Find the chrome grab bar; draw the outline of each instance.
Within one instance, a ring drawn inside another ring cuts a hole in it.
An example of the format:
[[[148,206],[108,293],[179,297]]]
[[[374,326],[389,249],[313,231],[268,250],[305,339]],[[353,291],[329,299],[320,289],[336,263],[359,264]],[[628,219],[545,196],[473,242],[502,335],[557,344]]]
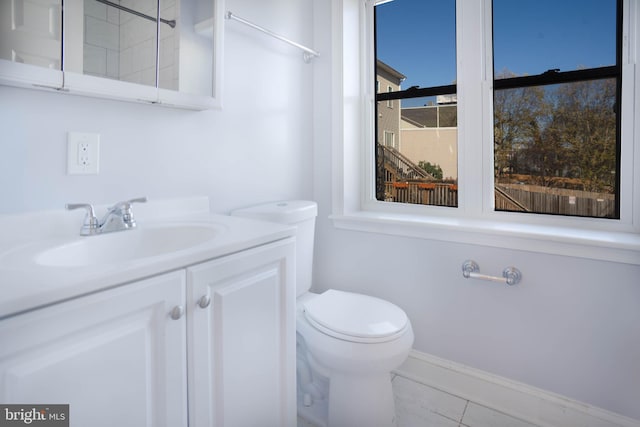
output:
[[[466,260],[462,266],[463,278],[474,278],[482,280],[492,281],[506,284],[511,286],[517,284],[521,281],[522,277],[521,271],[514,267],[508,267],[503,270],[502,277],[486,275],[480,273],[479,265],[474,260]]]

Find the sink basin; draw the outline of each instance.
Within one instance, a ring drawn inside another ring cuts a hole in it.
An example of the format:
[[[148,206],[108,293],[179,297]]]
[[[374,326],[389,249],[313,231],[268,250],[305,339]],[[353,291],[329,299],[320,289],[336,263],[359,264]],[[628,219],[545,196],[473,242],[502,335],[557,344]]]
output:
[[[215,238],[223,232],[223,227],[210,224],[166,224],[162,225],[142,227],[136,229],[80,238],[76,240],[45,249],[35,255],[34,263],[45,266],[76,267],[125,262],[167,254],[195,247],[208,242]]]

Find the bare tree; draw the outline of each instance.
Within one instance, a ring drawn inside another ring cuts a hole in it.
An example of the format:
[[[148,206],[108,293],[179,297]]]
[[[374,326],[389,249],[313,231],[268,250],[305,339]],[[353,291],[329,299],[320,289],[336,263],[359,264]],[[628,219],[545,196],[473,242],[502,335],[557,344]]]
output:
[[[532,138],[539,133],[539,126],[536,121],[545,114],[546,108],[544,104],[544,91],[539,88],[517,88],[518,89],[495,90],[494,95],[494,146],[495,154],[494,167],[496,176],[513,173],[521,173],[528,168],[522,154],[524,149],[531,144]],[[504,69],[497,78],[514,77],[513,73]]]
[[[494,126],[495,172],[497,178],[505,174],[515,173],[527,176],[528,183],[556,187],[563,178],[574,178],[585,191],[614,192],[616,179],[616,79],[602,79],[556,85],[498,90],[494,91]],[[513,73],[505,70],[500,74],[505,77],[513,77]]]
[[[613,192],[615,187],[616,157],[616,83],[614,79],[607,79],[580,82],[562,85],[558,88],[555,101],[557,105],[551,126],[558,138],[566,148],[569,154],[565,167],[570,170],[571,175],[581,180],[586,191]]]

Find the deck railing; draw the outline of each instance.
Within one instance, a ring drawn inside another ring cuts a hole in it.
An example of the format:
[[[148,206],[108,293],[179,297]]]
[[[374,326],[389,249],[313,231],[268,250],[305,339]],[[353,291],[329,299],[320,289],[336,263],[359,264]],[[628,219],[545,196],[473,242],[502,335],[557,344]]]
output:
[[[458,203],[458,192],[457,185],[453,184],[420,182],[385,182],[385,200],[404,203],[441,206],[457,207]]]

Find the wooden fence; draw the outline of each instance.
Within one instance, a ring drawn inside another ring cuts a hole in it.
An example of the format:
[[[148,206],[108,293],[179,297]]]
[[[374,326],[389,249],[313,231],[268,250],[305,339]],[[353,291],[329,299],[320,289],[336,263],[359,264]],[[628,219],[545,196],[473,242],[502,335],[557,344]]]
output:
[[[558,189],[530,185],[508,184],[500,184],[496,186],[495,209],[499,211],[515,211],[606,218],[614,218],[616,214],[615,198],[614,194],[586,192],[574,190]],[[415,182],[385,182],[385,200],[389,201],[414,204],[454,207],[458,207],[458,187],[454,184]]]
[[[531,185],[509,184],[498,184],[498,188],[525,207],[527,211],[538,213],[607,218],[614,218],[616,214],[615,195],[607,193],[598,193],[573,190],[551,188]],[[496,210],[518,211],[522,209],[514,209],[513,206],[508,206],[503,198],[496,197]]]

